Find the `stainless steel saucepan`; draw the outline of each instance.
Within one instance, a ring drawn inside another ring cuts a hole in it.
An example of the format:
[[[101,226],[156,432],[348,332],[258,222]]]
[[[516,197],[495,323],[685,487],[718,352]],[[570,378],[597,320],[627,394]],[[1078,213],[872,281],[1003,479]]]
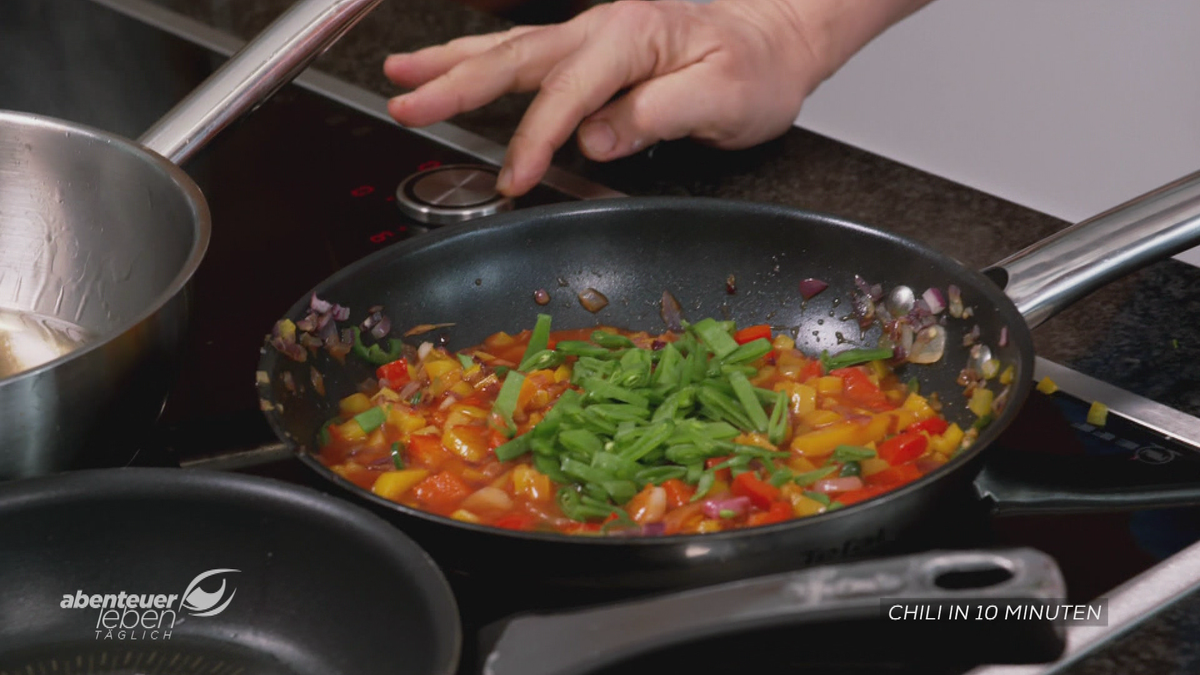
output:
[[[300,0],[135,142],[95,129],[37,115],[0,111],[0,479],[120,462],[160,413],[173,377],[188,314],[188,283],[205,253],[210,235],[210,214],[198,186],[176,165],[188,159],[219,131],[284,85],[377,5],[380,0]]]

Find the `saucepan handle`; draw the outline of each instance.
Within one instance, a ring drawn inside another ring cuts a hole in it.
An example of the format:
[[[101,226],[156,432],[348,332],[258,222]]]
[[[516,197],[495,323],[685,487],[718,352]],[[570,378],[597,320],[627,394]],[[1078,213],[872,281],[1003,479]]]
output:
[[[935,551],[915,555],[822,567],[741,581],[579,611],[516,617],[488,631],[498,635],[482,666],[485,675],[560,675],[584,673],[650,651],[724,634],[816,622],[867,619],[889,621],[912,600],[933,603],[995,599],[1052,602],[1067,597],[1062,575],[1052,558],[1031,548],[997,551]],[[1010,578],[984,587],[957,589],[938,585],[951,574],[988,572],[1002,569]],[[1046,626],[1058,636],[1055,649],[1061,650],[1061,626]]]
[[[1104,512],[1162,508],[1200,507],[1200,453],[1148,446],[1130,449],[1127,453],[1083,457],[1042,453],[994,453],[974,481],[975,489],[982,498],[990,501],[992,510],[998,514]]]
[[[139,143],[178,164],[187,160],[221,130],[289,82],[376,6],[382,0],[300,0],[263,31],[141,136]]]
[[[1103,213],[1069,227],[989,267],[983,272],[1002,287],[1024,317],[1030,328],[1036,327],[1087,294],[1145,265],[1200,244],[1200,171],[1138,197]]]

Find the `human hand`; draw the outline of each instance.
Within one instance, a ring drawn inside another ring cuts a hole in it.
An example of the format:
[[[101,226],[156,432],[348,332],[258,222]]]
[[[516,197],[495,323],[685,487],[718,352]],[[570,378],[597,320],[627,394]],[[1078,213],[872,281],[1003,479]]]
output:
[[[540,90],[514,133],[496,186],[500,192],[516,196],[534,187],[549,168],[553,153],[579,128],[579,144],[585,156],[601,162],[626,156],[658,141],[689,137],[727,150],[749,147],[783,134],[794,121],[806,96],[874,35],[928,0],[720,0],[702,5],[680,0],[624,0],[594,7],[567,22],[551,26],[521,26],[505,32],[463,38],[412,53],[390,55],[384,65],[384,74],[396,84],[417,90],[390,100],[388,111],[399,123],[420,128],[485,105],[505,93]]]

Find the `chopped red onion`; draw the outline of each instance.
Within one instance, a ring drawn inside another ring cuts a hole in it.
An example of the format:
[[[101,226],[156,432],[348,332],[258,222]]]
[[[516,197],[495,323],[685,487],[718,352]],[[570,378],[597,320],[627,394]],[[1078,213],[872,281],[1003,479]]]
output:
[[[547,291],[543,289],[537,289],[534,293],[534,300],[536,304],[544,306],[550,302],[551,298]]]
[[[357,384],[357,390],[362,393],[373,393],[378,391],[379,387],[378,381],[374,378],[368,378]]]
[[[380,320],[376,324],[370,331],[371,335],[377,339],[382,339],[391,331],[391,322],[389,318],[385,316],[381,316]]]
[[[411,399],[412,396],[415,395],[420,388],[420,383],[415,381],[410,381],[398,392],[401,399],[406,402]]]
[[[430,342],[423,342],[419,347],[417,351],[418,359],[423,361],[434,348],[433,344]]]
[[[816,482],[812,489],[817,492],[826,493],[836,493],[860,489],[864,486],[861,478],[854,476],[825,479]]]
[[[310,300],[310,308],[315,312],[319,314],[324,314],[328,313],[332,310],[334,305],[327,301],[320,299],[314,292]]]
[[[578,298],[582,306],[589,312],[595,313],[607,306],[609,302],[606,296],[594,288],[588,288],[578,294]]]
[[[323,376],[314,366],[310,366],[310,379],[315,391],[320,395],[324,397],[326,393]]]
[[[669,330],[678,332],[683,330],[682,323],[682,312],[680,303],[677,300],[669,291],[664,290],[661,300],[660,316]]]
[[[285,371],[281,374],[280,379],[288,393],[295,393],[296,387],[292,373],[289,371]]]
[[[278,351],[294,361],[303,362],[307,361],[307,352],[305,348],[298,343],[293,341],[286,341],[280,337],[276,337],[271,340],[271,345]]]
[[[939,289],[935,287],[931,287],[923,293],[922,298],[928,307],[929,311],[935,315],[940,314],[946,307],[946,303],[943,295]]]
[[[350,314],[350,308],[341,306],[335,304],[333,307],[332,314],[333,318],[338,321],[344,321],[348,319]]]
[[[999,336],[998,342],[998,346],[1002,348],[1007,346],[1008,342],[1008,331],[1007,326],[1003,326],[1000,331]]]
[[[912,363],[925,364],[934,363],[941,359],[944,353],[946,341],[946,331],[940,326],[935,324],[922,329],[915,337],[909,350],[907,360]]]
[[[658,522],[648,523],[641,526],[641,534],[645,536],[660,536],[665,534],[665,523],[660,521]]]
[[[951,316],[955,318],[962,318],[963,312],[963,305],[961,295],[961,290],[954,284],[948,286],[947,290],[948,300],[948,310]]]
[[[813,278],[808,278],[799,282],[799,291],[802,297],[806,301],[817,295],[828,288],[829,284],[822,280]]]
[[[734,517],[743,515],[749,510],[751,503],[750,498],[745,496],[719,499],[708,499],[703,502],[703,512],[708,518],[715,519],[721,518],[721,511],[733,512]]]
[[[317,314],[310,312],[306,317],[296,322],[296,328],[301,331],[310,332],[315,330],[317,326]]]

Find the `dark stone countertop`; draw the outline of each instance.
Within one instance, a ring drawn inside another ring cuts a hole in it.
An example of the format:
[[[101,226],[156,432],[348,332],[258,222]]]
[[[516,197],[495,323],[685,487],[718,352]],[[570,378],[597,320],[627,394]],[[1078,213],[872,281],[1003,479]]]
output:
[[[795,127],[780,139],[740,153],[716,151],[685,142],[663,144],[638,156],[602,166],[586,162],[571,147],[560,153],[556,162],[565,169],[632,195],[697,195],[780,203],[851,219],[905,235],[978,268],[994,262],[1067,225],[1060,220],[851,147]],[[1034,331],[1036,350],[1043,357],[1193,415],[1200,414],[1200,330],[1200,269],[1168,259],[1099,290]],[[465,8],[451,0],[387,0],[317,61],[314,67],[380,95],[399,93],[380,73],[385,55],[440,43],[455,37],[505,28],[505,21]],[[1066,670],[1073,675],[1193,673],[1200,669],[1200,594],[1193,594],[1107,648]],[[291,5],[291,0],[155,0],[160,4],[246,39]],[[514,94],[452,121],[457,125],[504,145],[531,97]]]

